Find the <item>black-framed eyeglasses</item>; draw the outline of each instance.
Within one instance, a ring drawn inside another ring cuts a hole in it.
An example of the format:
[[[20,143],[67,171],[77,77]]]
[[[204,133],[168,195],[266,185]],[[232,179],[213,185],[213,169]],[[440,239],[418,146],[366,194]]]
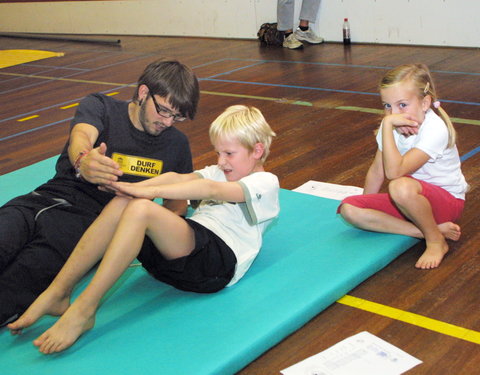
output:
[[[151,93],[151,91],[150,90],[150,95],[153,101],[156,110],[159,115],[165,118],[172,118],[173,116],[173,121],[177,122],[181,122],[187,119],[186,118],[186,117],[179,114],[176,114],[167,108],[163,106],[159,105],[155,98]]]

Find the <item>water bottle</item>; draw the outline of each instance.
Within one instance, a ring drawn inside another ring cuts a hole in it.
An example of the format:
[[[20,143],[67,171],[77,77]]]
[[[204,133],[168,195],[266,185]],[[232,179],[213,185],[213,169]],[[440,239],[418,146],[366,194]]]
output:
[[[351,41],[350,36],[350,27],[349,23],[348,18],[344,18],[343,27],[343,44],[346,45],[350,45]]]

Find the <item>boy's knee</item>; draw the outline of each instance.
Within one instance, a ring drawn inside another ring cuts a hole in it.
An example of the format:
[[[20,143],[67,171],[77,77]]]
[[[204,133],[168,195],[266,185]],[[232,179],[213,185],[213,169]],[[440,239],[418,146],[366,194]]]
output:
[[[148,215],[149,212],[151,208],[155,207],[155,208],[159,206],[158,204],[150,200],[137,198],[137,199],[130,200],[126,208],[126,213],[130,218],[135,217],[139,217],[143,216]]]
[[[131,200],[131,199],[126,197],[116,196],[110,201],[109,206],[113,206],[117,207],[121,209],[125,208],[129,203]]]

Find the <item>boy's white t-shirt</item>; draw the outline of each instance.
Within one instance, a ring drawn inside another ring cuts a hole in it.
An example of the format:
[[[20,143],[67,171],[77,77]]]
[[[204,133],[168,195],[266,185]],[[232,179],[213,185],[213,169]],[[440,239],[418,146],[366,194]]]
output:
[[[394,139],[399,151],[402,156],[412,148],[416,148],[424,152],[430,156],[429,160],[415,172],[411,174],[412,177],[432,184],[441,187],[457,198],[465,199],[465,193],[468,186],[461,171],[461,164],[459,154],[456,145],[448,149],[448,130],[446,124],[433,110],[429,109],[426,113],[424,121],[419,128],[418,134],[407,136],[402,135],[397,130],[393,131]],[[379,150],[382,151],[382,124],[376,137]]]
[[[232,250],[236,254],[237,262],[234,276],[227,286],[231,286],[239,280],[250,267],[261,248],[263,232],[279,213],[279,180],[274,174],[267,172],[257,172],[238,180],[245,194],[246,202],[237,203],[214,201],[202,201],[190,219],[200,223],[220,237]],[[194,172],[204,178],[222,182],[227,182],[224,172],[215,164]]]

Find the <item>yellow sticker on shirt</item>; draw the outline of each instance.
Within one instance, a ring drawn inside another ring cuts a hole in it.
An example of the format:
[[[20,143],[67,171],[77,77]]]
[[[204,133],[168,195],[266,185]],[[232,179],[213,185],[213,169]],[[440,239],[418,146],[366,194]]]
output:
[[[134,156],[117,153],[112,153],[112,159],[119,164],[121,170],[126,174],[127,174],[145,177],[154,177],[160,175],[162,171],[163,165],[163,161],[154,159],[145,158]]]

